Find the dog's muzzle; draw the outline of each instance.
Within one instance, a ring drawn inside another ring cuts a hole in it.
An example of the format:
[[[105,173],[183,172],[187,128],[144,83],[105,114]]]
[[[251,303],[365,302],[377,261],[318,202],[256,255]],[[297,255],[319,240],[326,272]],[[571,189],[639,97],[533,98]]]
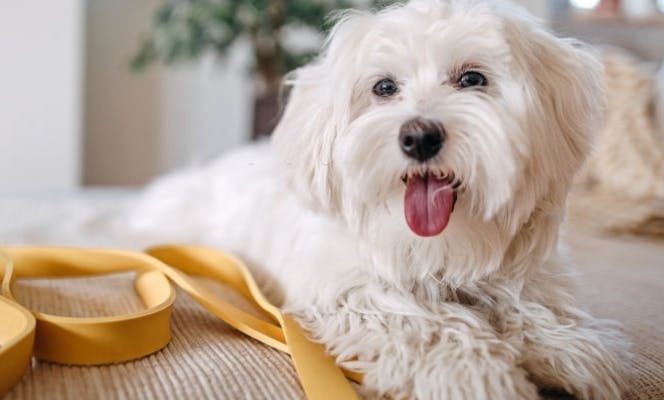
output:
[[[400,147],[404,154],[413,160],[419,161],[419,166],[411,166],[402,178],[406,186],[404,197],[404,211],[407,223],[411,230],[418,236],[427,237],[435,236],[441,233],[447,226],[457,198],[456,191],[459,184],[455,178],[453,172],[437,170],[434,166],[428,165],[427,161],[433,159],[441,152],[447,135],[441,122],[422,118],[416,118],[408,121],[401,126],[399,137]]]
[[[436,156],[442,148],[444,143],[446,134],[442,124],[438,122],[422,118],[415,118],[404,123],[401,127],[399,136],[399,140],[401,149],[406,156],[420,162],[424,162]]]

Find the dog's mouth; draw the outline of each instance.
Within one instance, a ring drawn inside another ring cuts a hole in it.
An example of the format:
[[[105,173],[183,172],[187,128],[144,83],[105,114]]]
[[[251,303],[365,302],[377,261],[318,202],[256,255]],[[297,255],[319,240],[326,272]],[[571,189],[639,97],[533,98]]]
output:
[[[456,191],[461,183],[453,174],[447,174],[427,170],[404,174],[401,179],[406,185],[404,201],[404,208],[407,224],[414,233],[420,236],[427,237],[435,236],[441,233],[448,225],[457,197]]]

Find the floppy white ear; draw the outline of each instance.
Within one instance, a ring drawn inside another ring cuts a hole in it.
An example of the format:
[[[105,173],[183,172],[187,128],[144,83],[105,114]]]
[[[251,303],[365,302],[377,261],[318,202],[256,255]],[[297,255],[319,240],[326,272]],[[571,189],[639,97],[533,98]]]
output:
[[[279,151],[282,162],[286,163],[286,169],[290,183],[298,194],[311,206],[320,211],[335,211],[338,206],[339,179],[336,173],[333,158],[333,145],[338,134],[348,127],[353,92],[355,71],[359,67],[356,55],[364,32],[362,19],[370,16],[357,12],[341,15],[329,36],[323,51],[317,60],[293,72],[287,82],[292,88],[289,101],[282,118],[273,135],[273,142]]]
[[[571,179],[589,153],[594,139],[604,120],[605,97],[603,85],[603,66],[591,49],[581,43],[571,39],[561,39],[531,24],[525,24],[517,20],[507,26],[509,41],[520,50],[514,52],[517,64],[532,80],[532,101],[539,103],[542,114],[536,119],[543,121],[544,127],[533,127],[547,131],[542,144],[544,152],[539,154],[551,154],[546,161],[554,163],[551,167],[563,172],[566,179]]]
[[[526,19],[508,19],[505,28],[514,59],[514,66],[525,80],[524,92],[529,103],[526,129],[531,146],[531,157],[523,173],[525,177],[512,204],[518,204],[510,215],[503,216],[518,233],[509,253],[515,264],[536,262],[545,258],[556,244],[558,229],[564,216],[566,201],[574,177],[591,151],[593,140],[601,127],[604,119],[605,98],[602,77],[603,67],[592,51],[574,40],[557,38]]]

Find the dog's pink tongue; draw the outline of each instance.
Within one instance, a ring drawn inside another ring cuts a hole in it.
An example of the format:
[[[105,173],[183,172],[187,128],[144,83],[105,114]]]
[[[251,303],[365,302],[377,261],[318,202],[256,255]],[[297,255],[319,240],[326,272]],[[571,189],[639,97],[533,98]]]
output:
[[[405,214],[408,225],[415,234],[426,237],[438,235],[444,230],[447,225],[454,206],[454,191],[450,184],[447,180],[438,179],[430,175],[424,177],[418,176],[414,176],[408,179],[404,202]]]

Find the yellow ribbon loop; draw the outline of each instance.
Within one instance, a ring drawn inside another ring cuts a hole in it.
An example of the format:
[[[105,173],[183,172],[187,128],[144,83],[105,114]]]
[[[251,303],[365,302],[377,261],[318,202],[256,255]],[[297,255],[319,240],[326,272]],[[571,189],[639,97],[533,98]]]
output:
[[[2,281],[0,299],[0,397],[20,380],[28,367],[33,354],[39,359],[66,364],[85,365],[108,364],[136,359],[158,351],[170,342],[170,318],[176,294],[171,282],[179,286],[212,313],[246,335],[291,355],[305,393],[308,399],[357,399],[356,395],[343,373],[320,345],[309,341],[299,325],[266,300],[245,264],[231,256],[208,248],[191,246],[159,246],[147,250],[146,254],[115,250],[15,247],[0,248],[0,277]],[[11,291],[13,282],[20,278],[50,278],[99,275],[129,271],[136,271],[135,289],[145,306],[145,310],[121,316],[82,318],[65,317],[27,310],[17,302]],[[269,322],[245,312],[223,300],[195,282],[190,275],[203,276],[225,284],[235,289],[273,321]],[[347,373],[355,379],[360,377]]]

